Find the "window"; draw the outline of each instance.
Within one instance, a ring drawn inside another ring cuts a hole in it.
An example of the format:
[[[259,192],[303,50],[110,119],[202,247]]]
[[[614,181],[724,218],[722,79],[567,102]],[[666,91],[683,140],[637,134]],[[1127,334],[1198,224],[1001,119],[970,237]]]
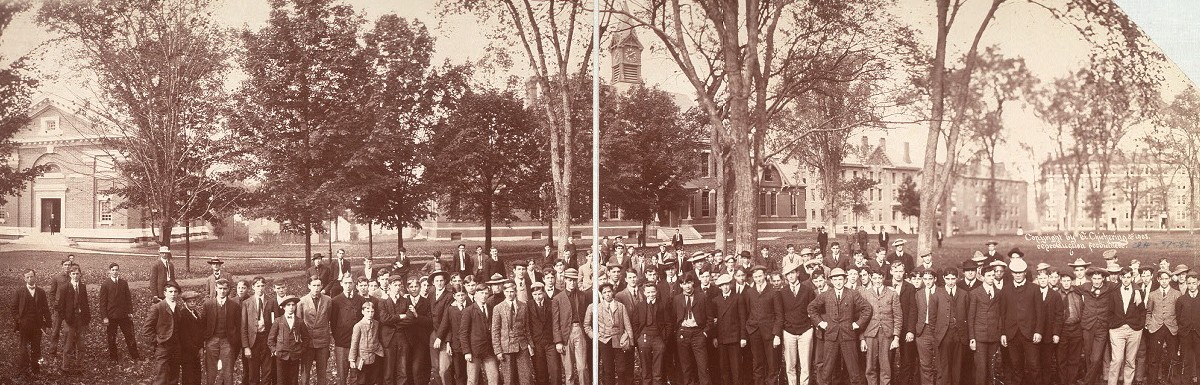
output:
[[[759,211],[760,215],[768,215],[767,208],[767,193],[761,191],[758,198],[759,204]]]
[[[463,239],[462,238],[462,233],[460,232],[452,232],[451,235],[451,240],[455,241]]]
[[[60,124],[59,117],[56,116],[52,117],[45,117],[40,120],[41,126],[41,134],[47,136],[61,135],[61,129]]]
[[[576,240],[580,240],[581,238],[581,231],[572,231],[571,236],[572,239]]]
[[[711,155],[710,151],[702,151],[700,154],[701,176],[704,177],[708,177],[712,176]]]
[[[797,209],[798,209],[797,204],[797,198],[795,194],[791,194],[789,195],[790,203],[790,210],[789,212],[791,216],[796,216],[798,212]]]
[[[620,212],[619,207],[618,207],[614,205],[609,205],[607,211],[607,218],[609,219],[616,220],[620,219]]]
[[[701,217],[708,217],[710,214],[710,193],[707,191],[703,191],[701,194]]]
[[[7,211],[5,210],[0,210],[0,223],[6,223],[7,221]]]
[[[774,176],[770,166],[764,166],[763,171],[763,175],[762,180],[765,182],[770,182],[774,181]]]
[[[103,197],[98,203],[99,221],[100,219],[101,224],[112,224],[113,215],[112,212],[112,204],[111,199],[107,197]]]
[[[771,216],[777,216],[777,211],[778,193],[773,192],[768,195],[769,199],[769,207]]]
[[[542,232],[540,231],[533,231],[531,234],[531,239],[536,240],[541,239],[542,237]]]

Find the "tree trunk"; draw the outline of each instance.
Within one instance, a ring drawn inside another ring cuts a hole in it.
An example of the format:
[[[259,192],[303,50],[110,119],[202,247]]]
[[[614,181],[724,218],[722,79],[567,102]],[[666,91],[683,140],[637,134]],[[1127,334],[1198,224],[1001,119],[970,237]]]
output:
[[[726,251],[728,214],[726,199],[727,194],[726,187],[725,162],[723,147],[720,142],[720,135],[718,129],[714,127],[712,151],[715,164],[714,177],[716,185],[714,190],[715,194],[714,232],[715,250]]]
[[[368,221],[368,256],[373,259],[373,223],[370,221]]]
[[[646,233],[648,225],[650,221],[649,219],[643,219],[642,224],[641,231],[639,235],[639,247],[646,247]]]
[[[954,214],[951,199],[951,195],[948,188],[947,190],[945,190],[940,198],[942,211],[942,217],[941,228],[944,238],[949,238],[955,233],[953,232],[954,226]]]
[[[938,199],[941,192],[938,188],[937,161],[938,143],[942,134],[942,122],[945,116],[945,108],[944,101],[946,89],[945,69],[948,28],[947,24],[949,7],[949,0],[937,0],[937,34],[934,59],[931,71],[931,99],[932,103],[930,125],[927,135],[922,176],[922,187],[927,192],[921,196],[920,214],[918,218],[918,241],[916,255],[922,255],[932,251],[932,244],[935,240],[933,229],[935,224]]]
[[[827,169],[821,170],[822,184],[822,194],[825,196],[823,201],[825,213],[823,217],[827,233],[833,234],[836,238],[839,217],[837,187],[839,183],[840,171]]]
[[[337,222],[336,217],[330,221],[331,223],[329,229],[329,238],[327,243],[328,247],[328,252],[331,257],[333,254],[332,244],[334,236],[337,232]]]
[[[190,272],[190,220],[185,222],[185,269]]]
[[[312,226],[311,222],[306,223],[304,227],[305,231],[304,235],[305,243],[304,266],[306,269],[311,266],[311,261],[312,241],[311,237],[312,233]]]
[[[492,198],[490,196],[484,203],[484,211],[483,216],[485,228],[485,237],[484,252],[486,253],[490,251],[492,238],[492,227],[493,215],[492,211],[493,205]]]
[[[169,220],[171,219],[164,218],[159,221],[159,242],[160,246],[171,246],[172,242],[173,231],[174,223]]]
[[[397,226],[398,247],[401,248],[405,247],[404,246],[403,231],[404,226]]]

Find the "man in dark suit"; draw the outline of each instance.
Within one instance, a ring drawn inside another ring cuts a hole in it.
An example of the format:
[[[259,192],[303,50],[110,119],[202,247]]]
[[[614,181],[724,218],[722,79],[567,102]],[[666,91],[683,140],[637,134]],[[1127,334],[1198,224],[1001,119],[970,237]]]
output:
[[[207,264],[212,268],[212,273],[206,278],[205,283],[206,284],[205,297],[212,297],[216,295],[216,281],[223,278],[230,282],[236,282],[236,279],[230,275],[223,272],[222,269],[224,262],[218,258],[212,258],[207,261]]]
[[[968,312],[968,330],[969,347],[974,351],[975,375],[975,383],[981,385],[990,383],[989,380],[996,378],[998,373],[1000,357],[999,343],[1001,332],[1001,300],[993,285],[995,274],[993,270],[987,270],[982,273],[982,281],[981,288],[971,292],[971,299]]]
[[[544,245],[541,258],[542,263],[546,266],[552,266],[556,262],[557,258],[557,254],[554,249],[554,245],[549,243]]]
[[[829,241],[829,236],[824,227],[823,226],[818,228],[817,240],[818,244],[819,250],[818,254],[826,254]]]
[[[164,298],[163,291],[167,282],[176,280],[175,270],[171,258],[171,254],[168,246],[161,246],[159,249],[159,260],[152,268],[149,281],[152,295],[160,300]]]
[[[916,318],[913,332],[916,338],[918,355],[920,363],[920,378],[922,384],[929,384],[942,385],[938,379],[938,370],[937,355],[938,349],[947,332],[949,325],[949,299],[941,292],[937,290],[936,284],[937,274],[932,269],[920,269],[919,273],[923,286],[916,296]]]
[[[465,244],[459,244],[455,252],[454,252],[448,265],[448,271],[464,275],[469,275],[474,274],[474,259],[467,253]]]
[[[240,304],[233,300],[228,299],[230,282],[224,278],[216,280],[216,287],[215,296],[205,300],[201,319],[204,327],[205,384],[213,384],[218,377],[221,384],[233,384],[233,361],[240,349],[240,320],[241,313]]]
[[[108,268],[109,277],[101,284],[98,297],[100,314],[106,327],[106,333],[109,356],[110,360],[115,361],[119,358],[116,345],[116,334],[119,328],[123,334],[127,349],[127,353],[135,361],[141,360],[133,330],[133,325],[130,316],[132,309],[132,296],[127,281],[119,276],[119,265],[113,262]]]
[[[881,226],[880,231],[878,234],[878,248],[886,249],[890,241],[890,235],[885,226]]]
[[[546,296],[543,282],[534,282],[531,287],[531,295],[532,299],[527,306],[528,312],[527,319],[530,325],[532,343],[534,351],[533,360],[535,375],[534,383],[540,385],[558,384],[561,380],[560,355],[555,349],[552,336],[553,318],[551,307],[551,299]]]
[[[672,247],[676,249],[681,249],[684,245],[684,238],[679,229],[676,229],[675,233],[672,237]]]
[[[1009,370],[1016,384],[1038,384],[1039,366],[1037,344],[1042,341],[1045,328],[1044,309],[1040,300],[1039,288],[1027,280],[1027,264],[1018,258],[1008,266],[1014,284],[1001,291],[1001,311],[1002,319],[1001,346],[1009,348]]]
[[[361,309],[365,300],[364,295],[367,289],[367,282],[365,278],[360,278],[357,283],[357,289],[355,280],[349,276],[342,276],[341,281],[341,294],[332,299],[332,313],[330,317],[331,332],[334,346],[334,360],[337,366],[338,380],[338,385],[347,385],[349,366],[349,352],[354,325],[362,318]]]
[[[154,361],[157,369],[153,384],[158,385],[174,384],[179,382],[181,364],[180,359],[182,337],[181,333],[184,308],[183,304],[177,300],[179,285],[173,281],[166,283],[163,293],[163,299],[152,306],[149,312],[149,316],[144,324],[143,331],[151,340],[154,346]]]
[[[467,384],[479,384],[479,375],[481,371],[485,374],[488,384],[499,384],[499,373],[497,356],[494,351],[491,335],[491,326],[490,309],[486,308],[489,290],[478,288],[473,295],[474,303],[468,306],[464,311],[460,325],[459,336],[467,364]]]
[[[49,328],[51,324],[51,318],[47,294],[35,284],[36,278],[36,271],[27,268],[22,275],[25,283],[24,290],[17,290],[10,312],[13,316],[13,328],[19,335],[19,353],[17,367],[19,374],[38,375],[40,371],[41,345],[43,330]]]
[[[672,303],[673,309],[673,326],[678,328],[677,350],[684,383],[697,383],[706,385],[710,383],[709,372],[709,361],[706,337],[711,327],[710,321],[714,316],[709,306],[708,295],[695,289],[698,283],[696,275],[688,274],[681,281],[681,294],[677,295]]]
[[[964,348],[968,341],[967,330],[967,319],[970,291],[959,288],[958,269],[948,267],[942,274],[944,284],[941,291],[947,299],[947,308],[939,313],[939,317],[944,317],[947,328],[944,338],[940,342],[938,349],[939,360],[937,360],[939,385],[954,384],[962,384],[966,381],[961,374],[964,364]]]
[[[262,276],[253,278],[252,285],[253,294],[241,303],[242,314],[240,326],[241,336],[240,344],[244,356],[248,358],[248,364],[245,369],[248,373],[250,384],[259,385],[269,385],[274,384],[274,363],[269,349],[267,340],[274,319],[271,308],[273,299],[271,295],[267,294],[265,280]]]
[[[905,272],[910,272],[914,271],[915,263],[912,253],[906,253],[904,247],[907,241],[903,239],[898,239],[891,243],[894,249],[892,253],[889,254],[887,258],[888,262],[893,264],[898,263],[902,263],[905,267]]]
[[[762,266],[756,266],[751,269],[753,284],[742,292],[747,310],[746,322],[746,333],[752,361],[755,384],[771,384],[775,383],[778,370],[773,349],[781,344],[782,322],[782,303],[778,292],[766,282],[766,268]]]
[[[399,278],[389,281],[387,291],[388,297],[375,302],[379,310],[376,314],[382,326],[379,335],[385,353],[383,357],[385,361],[383,378],[385,383],[406,383],[409,379],[409,374],[406,369],[407,355],[415,353],[408,350],[403,335],[412,324],[411,304],[404,292],[404,284]]]
[[[826,271],[830,271],[835,268],[840,268],[844,270],[850,266],[851,260],[853,258],[843,255],[842,254],[839,242],[833,242],[829,247],[829,255],[823,258],[822,264],[826,267]]]
[[[1052,272],[1049,264],[1039,262],[1036,271],[1035,283],[1038,287],[1038,304],[1043,311],[1042,315],[1044,328],[1044,335],[1041,342],[1036,344],[1041,365],[1041,371],[1037,378],[1048,378],[1059,379],[1060,364],[1057,359],[1056,348],[1062,336],[1063,313],[1065,305],[1062,296],[1052,287],[1050,276]]]
[[[61,272],[52,277],[48,294],[52,313],[52,326],[51,343],[49,353],[52,356],[57,356],[59,344],[62,329],[63,318],[57,313],[57,305],[59,301],[57,296],[59,287],[66,284],[71,280],[68,273],[74,262],[70,259],[65,259],[61,261]]]
[[[64,340],[63,354],[61,365],[62,372],[68,374],[81,374],[80,359],[82,340],[90,322],[91,316],[86,285],[80,281],[81,272],[78,265],[73,265],[69,271],[70,280],[67,284],[59,286],[58,291],[56,308],[62,319],[66,330]]]
[[[497,274],[504,276],[508,273],[505,270],[503,262],[500,259],[497,248],[493,246],[484,261],[482,270],[483,276],[478,278],[487,278]]]
[[[334,277],[335,273],[330,267],[325,264],[324,254],[316,253],[312,255],[313,266],[308,269],[306,276],[306,278],[317,277],[324,285],[321,291],[324,294],[328,293],[332,287],[337,287]]]
[[[631,317],[631,322],[633,330],[634,344],[638,349],[639,360],[642,370],[642,384],[649,385],[661,385],[666,383],[663,361],[670,358],[665,356],[665,343],[673,334],[672,320],[674,319],[669,303],[658,298],[658,287],[647,285],[643,287],[646,302],[635,304]]]
[[[302,357],[300,367],[300,382],[307,385],[326,385],[328,380],[328,367],[332,337],[331,321],[333,310],[333,300],[322,292],[328,286],[321,279],[310,277],[308,281],[309,293],[301,298],[297,304],[296,314],[298,318],[302,320],[309,332],[310,338],[305,345],[309,348]]]
[[[713,343],[717,350],[718,367],[723,368],[718,372],[721,376],[719,383],[725,385],[742,384],[740,351],[747,345],[744,323],[745,309],[739,295],[733,292],[733,277],[729,274],[724,274],[716,279],[716,285],[721,289],[721,294],[711,299],[714,316],[714,328]]]
[[[295,310],[300,298],[293,296],[287,296],[278,303],[283,313],[274,321],[267,339],[269,348],[275,359],[277,372],[276,376],[279,385],[296,385],[299,373],[300,361],[310,340],[310,335],[304,322],[297,316]]]
[[[824,332],[824,355],[825,365],[821,374],[821,383],[828,384],[833,383],[838,361],[843,363],[849,375],[849,383],[856,385],[865,384],[865,377],[859,357],[858,341],[863,327],[869,323],[873,310],[868,302],[858,291],[845,288],[846,273],[839,268],[830,271],[830,278],[833,288],[816,296],[807,308],[816,325]]]
[[[1180,288],[1183,292],[1174,304],[1179,328],[1178,334],[1185,377],[1189,376],[1195,380],[1200,373],[1200,274],[1191,271],[1180,284]]]

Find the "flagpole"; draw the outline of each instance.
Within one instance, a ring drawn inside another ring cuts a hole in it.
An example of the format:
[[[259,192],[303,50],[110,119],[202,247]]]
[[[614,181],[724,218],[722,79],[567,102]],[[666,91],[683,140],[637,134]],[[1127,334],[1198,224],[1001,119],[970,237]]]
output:
[[[600,40],[600,0],[593,0],[593,24],[592,43],[593,47],[592,92],[592,249],[593,255],[592,262],[592,300],[593,306],[598,305],[598,274],[600,270],[599,235],[600,201],[600,181],[599,177],[600,149],[600,84],[599,80]],[[592,384],[599,384],[599,341],[593,341],[592,352]],[[599,330],[598,317],[591,318],[592,330]]]

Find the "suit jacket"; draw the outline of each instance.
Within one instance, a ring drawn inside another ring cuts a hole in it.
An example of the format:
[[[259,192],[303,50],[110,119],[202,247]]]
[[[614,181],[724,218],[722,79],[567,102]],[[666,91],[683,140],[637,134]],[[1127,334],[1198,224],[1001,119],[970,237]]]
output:
[[[530,336],[532,332],[527,317],[528,311],[524,302],[519,301],[504,301],[494,307],[490,326],[493,348],[497,354],[514,353],[519,353],[522,348],[529,348],[532,344]]]
[[[300,298],[296,308],[296,314],[305,324],[310,334],[310,346],[316,348],[327,348],[332,342],[332,325],[331,321],[333,314],[334,304],[332,299],[326,295],[320,294],[320,302],[314,305],[314,297],[310,294]]]
[[[1142,330],[1145,326],[1146,316],[1145,299],[1136,288],[1133,289],[1130,298],[1129,305],[1125,306],[1120,287],[1118,287],[1111,296],[1113,309],[1113,316],[1110,323],[1109,328],[1114,329],[1118,328],[1122,325],[1129,325],[1133,330],[1138,331]]]
[[[1001,291],[1001,303],[1002,335],[1012,338],[1023,337],[1031,340],[1034,334],[1039,334],[1045,337],[1044,308],[1041,302],[1039,287],[1026,279],[1024,284],[1020,286],[1012,285],[1007,285],[1005,290]]]
[[[678,248],[683,247],[684,243],[684,237],[680,234],[676,234],[672,236],[672,243],[673,247]]]
[[[826,267],[826,271],[830,271],[835,268],[847,269],[851,265],[853,258],[852,256],[848,256],[843,254],[838,257],[837,261],[834,261],[832,255],[826,256],[822,259],[822,264]]]
[[[970,291],[962,290],[961,287],[956,287],[953,297],[951,296],[948,289],[942,286],[941,290],[945,295],[948,301],[948,311],[943,312],[948,318],[946,336],[945,342],[963,344],[968,341],[968,316],[970,297]]]
[[[863,337],[893,337],[901,334],[902,316],[901,304],[897,293],[892,288],[884,286],[878,295],[873,288],[861,288],[860,292],[872,308],[872,314],[870,322],[866,325],[863,333]]]
[[[546,298],[540,306],[533,300],[527,303],[528,314],[527,319],[529,323],[531,332],[530,338],[535,347],[546,347],[554,345],[553,334],[553,326],[554,322],[552,310],[552,299]]]
[[[177,278],[176,271],[173,266],[173,262],[169,262],[164,266],[160,257],[153,266],[149,281],[151,290],[153,295],[159,298],[163,298],[164,292],[168,278]]]
[[[403,339],[405,334],[413,323],[413,319],[414,315],[409,311],[411,303],[405,295],[398,298],[380,299],[376,302],[376,317],[380,322],[379,340],[383,346],[389,348],[395,346],[400,346],[404,343]]]
[[[970,292],[971,299],[969,303],[968,320],[968,339],[986,343],[998,342],[1001,334],[1001,302],[1000,293],[996,293],[993,297],[989,297],[985,289],[981,289]]]
[[[436,288],[431,286],[428,295],[423,302],[428,303],[429,307],[428,318],[434,330],[438,328],[442,322],[441,318],[445,314],[445,310],[453,301],[453,292],[448,286],[439,297]]]
[[[241,303],[242,312],[240,329],[241,331],[241,347],[253,347],[258,338],[257,323],[260,313],[260,308],[258,305],[256,296],[252,295]],[[263,320],[263,333],[269,333],[272,327],[274,320],[270,311],[270,302],[273,296],[269,294],[265,294],[261,311],[261,315]]]
[[[14,330],[21,331],[31,331],[37,329],[47,328],[51,326],[51,319],[47,295],[45,291],[39,287],[35,286],[33,295],[31,296],[27,288],[23,285],[16,290],[15,297],[10,310],[14,320]]]
[[[482,311],[479,304],[473,303],[466,306],[462,313],[458,332],[460,341],[462,342],[462,354],[471,354],[475,357],[486,357],[495,356],[494,347],[491,340],[491,322],[489,316]]]
[[[310,347],[310,337],[307,327],[297,314],[291,327],[287,324],[286,317],[281,315],[274,322],[268,337],[268,347],[273,354],[277,357],[284,360],[300,360],[309,345]]]
[[[351,341],[349,346],[348,357],[349,360],[355,362],[358,368],[362,368],[362,365],[375,363],[377,357],[384,357],[386,353],[379,339],[379,331],[380,327],[379,322],[372,320],[361,320],[352,327]]]
[[[912,253],[906,252],[902,255],[897,255],[894,250],[887,254],[887,260],[892,264],[899,262],[900,263],[904,264],[906,272],[911,272],[915,266],[914,259]]]
[[[1087,283],[1083,285],[1076,286],[1074,290],[1079,293],[1082,300],[1082,307],[1080,323],[1080,327],[1085,330],[1108,330],[1110,319],[1113,318],[1112,313],[1113,307],[1111,297],[1116,288],[1117,284],[1112,282],[1105,282],[1099,289],[1095,289],[1091,283]]]
[[[890,240],[890,234],[885,231],[881,231],[878,235],[877,239],[882,248],[887,246],[883,246],[888,244]]]
[[[644,302],[644,297],[641,293],[642,287],[638,286],[636,287],[627,287],[623,290],[614,294],[614,299],[624,305],[626,309],[632,309],[635,304],[639,302]]]
[[[959,289],[965,292],[971,292],[981,287],[982,281],[978,278],[968,285],[967,281],[964,279],[960,279],[957,284]]]
[[[702,332],[706,333],[710,332],[711,326],[711,319],[714,318],[714,311],[710,307],[709,298],[707,294],[698,290],[693,290],[692,297],[692,306],[691,310],[697,326]],[[671,304],[673,308],[673,323],[672,327],[681,328],[687,316],[687,310],[684,294],[679,294],[674,299]]]
[[[1183,293],[1178,299],[1175,304],[1175,308],[1179,327],[1179,336],[1186,336],[1194,333],[1200,335],[1200,295],[1193,297],[1187,293]]]
[[[635,344],[646,341],[644,337],[653,336],[647,328],[654,327],[658,330],[657,336],[665,341],[669,341],[675,330],[673,323],[675,319],[672,313],[672,307],[668,302],[657,299],[653,305],[647,302],[643,302],[635,306],[630,316]],[[651,309],[655,315],[651,318]]]
[[[1040,308],[1043,310],[1042,316],[1044,327],[1043,343],[1053,336],[1062,336],[1063,317],[1062,316],[1065,306],[1062,296],[1052,289],[1048,289],[1044,299],[1043,299],[1040,288],[1036,293]]]
[[[1177,334],[1179,327],[1176,310],[1174,305],[1182,294],[1179,290],[1169,288],[1165,296],[1161,290],[1155,290],[1147,294],[1146,301],[1146,311],[1147,315],[1146,324],[1146,328],[1153,333],[1166,326],[1171,334]]]
[[[798,284],[797,292],[794,295],[790,285],[785,283],[783,288],[779,291],[782,311],[782,330],[794,335],[799,335],[807,331],[813,326],[811,318],[807,311],[808,305],[816,296],[815,290],[810,285]]]
[[[341,259],[334,258],[330,264],[330,269],[334,276],[335,281],[339,282],[344,274],[349,273],[353,275],[353,264],[343,258]],[[340,290],[340,285],[336,283],[333,285],[338,288],[334,290]]]
[[[782,304],[779,294],[770,284],[765,285],[765,289],[760,292],[753,284],[748,284],[742,295],[747,311],[745,324],[747,335],[751,335],[762,329],[775,336],[782,336],[782,315],[783,311]]]
[[[182,302],[177,302],[176,307],[176,311],[172,312],[166,301],[161,301],[152,305],[148,317],[143,325],[143,332],[157,343],[161,344],[176,337],[177,324],[179,313],[185,311]],[[248,345],[242,344],[242,346],[250,346]]]
[[[936,341],[940,344],[949,330],[951,314],[950,307],[950,300],[948,294],[935,287],[932,294],[927,297],[928,289],[924,288],[916,293],[916,298],[917,306],[916,335],[921,335],[932,332]],[[929,323],[925,324],[925,310],[929,311]]]
[[[237,352],[241,350],[240,344],[241,338],[240,328],[241,314],[240,304],[235,299],[226,299],[224,308],[225,338],[229,341],[232,351]],[[201,323],[204,327],[204,331],[202,335],[204,340],[211,338],[217,333],[219,313],[216,298],[210,298],[204,301],[203,312],[201,316]]]
[[[91,318],[89,302],[87,294],[86,284],[82,282],[78,284],[78,290],[77,292],[69,282],[59,286],[57,295],[58,301],[56,305],[56,309],[59,315],[64,322],[73,327],[77,327],[89,324]]]
[[[607,344],[617,349],[626,349],[632,346],[633,336],[629,312],[623,304],[615,300],[610,303],[601,303],[590,305],[584,318],[589,319],[596,317],[599,330],[593,330],[590,324],[585,325],[585,331],[591,339]],[[601,307],[602,311],[597,311],[597,307]]]
[[[916,294],[918,290],[912,285],[906,282],[902,282],[898,291],[893,288],[897,293],[898,298],[901,304],[901,335],[911,332],[915,333],[916,313]]]
[[[727,299],[723,294],[712,298],[711,300],[714,311],[714,333],[713,337],[721,344],[737,344],[741,340],[747,339],[746,330],[744,326],[744,316],[746,313],[742,297],[732,291]]]
[[[70,279],[66,273],[61,273],[52,277],[50,286],[48,294],[51,305],[56,305],[59,300],[57,295],[59,287],[64,284],[69,283]]]
[[[577,297],[578,303],[572,304],[572,297],[571,293],[565,291],[555,296],[552,301],[553,332],[552,334],[554,343],[565,343],[569,340],[572,324],[578,322],[580,318],[586,311],[586,306],[590,301],[592,297],[577,290],[573,292]]]
[[[461,254],[456,251],[451,255],[451,259],[447,267],[449,272],[454,273],[458,273],[464,275],[470,275],[475,273],[475,261],[472,255],[469,254],[465,251]]]
[[[428,340],[435,328],[432,318],[432,309],[431,311],[432,300],[418,296],[416,297],[408,296],[409,301],[413,306],[416,313],[410,318],[411,324],[408,330],[408,334],[404,336],[411,341],[416,341],[422,344],[428,344]]]
[[[448,344],[453,352],[456,354],[460,352],[462,348],[462,342],[459,338],[459,326],[465,307],[462,310],[452,304],[444,308],[444,314],[440,317],[440,321],[435,332],[436,338],[441,340],[443,344]]]
[[[347,297],[345,292],[333,298],[332,305],[330,323],[332,330],[332,337],[334,342],[334,346],[348,348],[351,346],[351,342],[354,325],[362,319],[361,309],[364,299],[356,294],[352,297]]]
[[[837,298],[836,289],[830,289],[817,295],[815,299],[809,304],[808,311],[815,324],[828,323],[823,331],[825,341],[856,341],[863,327],[867,326],[871,320],[873,309],[864,297],[856,290],[843,288],[841,299]],[[852,324],[857,324],[860,328],[854,331]]]
[[[105,278],[101,284],[98,296],[99,305],[98,309],[101,317],[116,320],[128,318],[132,311],[132,298],[128,283],[124,278],[120,278],[115,282],[109,278]]]

